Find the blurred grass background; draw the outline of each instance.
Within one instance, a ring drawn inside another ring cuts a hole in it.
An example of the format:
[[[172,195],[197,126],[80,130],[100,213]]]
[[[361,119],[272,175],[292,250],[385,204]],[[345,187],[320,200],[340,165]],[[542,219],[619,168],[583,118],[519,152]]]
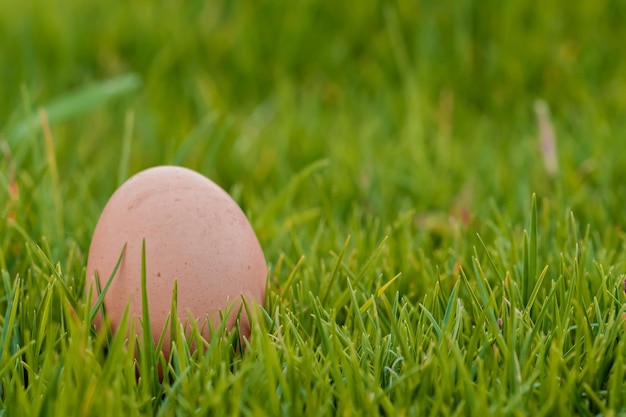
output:
[[[436,235],[448,227],[448,214],[465,220],[493,218],[495,208],[513,222],[524,222],[531,193],[550,200],[559,215],[572,208],[582,223],[620,230],[624,220],[626,154],[619,148],[626,129],[626,63],[622,56],[626,7],[621,1],[566,2],[369,1],[356,4],[319,0],[304,0],[285,5],[273,0],[160,2],[44,1],[3,2],[0,8],[0,65],[2,139],[7,142],[2,157],[2,200],[10,201],[10,183],[17,184],[22,202],[17,220],[31,240],[49,239],[55,259],[65,256],[68,244],[80,250],[82,261],[99,212],[117,185],[129,175],[154,164],[176,163],[195,168],[225,187],[249,213],[271,261],[283,251],[298,250],[287,238],[296,223],[301,246],[311,240],[321,216],[339,238],[329,246],[341,247],[345,236],[374,221],[383,226],[371,232],[373,242],[383,238],[386,226],[412,215],[411,231]],[[533,107],[538,99],[548,104],[557,140],[558,173],[545,171]],[[49,176],[50,154],[39,128],[26,129],[21,137],[13,134],[29,120],[40,121],[39,108],[57,103],[70,108],[50,126],[58,180]],[[101,98],[90,104],[79,91],[99,87]],[[306,166],[324,159],[326,166],[298,180]],[[122,80],[120,90],[107,95],[108,80]],[[5,237],[5,248],[21,244]],[[3,203],[5,217],[13,209]]]
[[[26,117],[28,112],[82,86],[131,72],[141,79],[141,88],[82,117],[53,126],[61,177],[80,172],[96,187],[112,187],[112,178],[99,174],[116,165],[127,111],[133,113],[133,139],[130,171],[173,160],[185,139],[196,132],[193,152],[178,154],[177,162],[196,167],[228,187],[239,181],[260,190],[249,193],[265,199],[308,163],[323,157],[332,160],[329,178],[343,178],[328,190],[339,207],[346,207],[355,199],[371,199],[372,208],[390,220],[398,209],[411,205],[421,210],[446,208],[465,184],[470,184],[476,196],[494,196],[500,204],[514,207],[528,200],[531,191],[553,193],[543,177],[536,145],[533,101],[543,99],[550,105],[558,136],[561,165],[560,184],[570,203],[585,206],[590,196],[574,199],[590,175],[596,182],[615,177],[624,161],[614,149],[624,126],[626,69],[622,56],[624,6],[618,1],[585,2],[573,5],[556,2],[431,2],[427,1],[365,2],[356,5],[324,1],[299,1],[286,6],[274,1],[142,2],[114,5],[107,2],[57,1],[4,2],[0,16],[3,91],[0,112],[6,128]],[[621,199],[607,196],[611,213]],[[613,195],[623,196],[623,186],[614,183]]]
[[[369,1],[356,4],[319,0],[302,0],[285,5],[274,0],[161,2],[45,1],[3,2],[0,8],[0,61],[2,139],[8,143],[2,156],[2,200],[10,201],[10,181],[18,185],[21,202],[17,222],[35,243],[48,238],[54,260],[67,257],[68,246],[78,250],[83,261],[98,214],[115,187],[131,174],[152,165],[175,163],[197,169],[229,191],[251,217],[271,264],[283,252],[296,259],[316,234],[320,217],[338,236],[326,249],[342,247],[345,237],[375,223],[367,238],[379,243],[393,223],[409,224],[417,246],[428,252],[433,242],[445,253],[450,228],[448,216],[482,225],[498,211],[513,223],[525,222],[531,193],[549,201],[558,217],[571,208],[583,225],[621,230],[624,219],[626,153],[619,151],[626,128],[626,61],[622,57],[626,6],[619,1],[565,2]],[[546,172],[533,106],[538,99],[548,104],[557,142],[558,173]],[[39,107],[68,107],[51,127],[57,180],[50,176],[50,154],[40,128],[25,129],[20,137],[13,134],[29,120],[40,121]],[[24,254],[17,231],[6,231],[5,248],[15,246],[15,254]],[[327,164],[306,175],[306,167],[322,159]],[[12,274],[24,267],[17,255]],[[406,265],[405,254],[394,254]]]
[[[362,1],[303,0],[285,3],[274,0],[118,2],[71,0],[0,2],[0,218],[1,268],[11,276],[27,276],[49,266],[33,264],[35,257],[26,243],[38,243],[54,263],[60,262],[76,294],[81,294],[89,240],[101,209],[118,184],[133,173],[153,165],[173,163],[196,169],[216,181],[243,206],[258,234],[272,269],[284,262],[288,267],[275,269],[271,285],[282,286],[302,254],[312,262],[298,275],[313,288],[324,286],[314,279],[329,272],[328,252],[339,253],[349,234],[358,251],[346,261],[354,267],[365,264],[385,236],[390,236],[377,267],[387,279],[400,272],[404,275],[392,287],[416,301],[429,292],[438,276],[458,274],[458,263],[469,262],[478,233],[503,251],[515,251],[521,225],[528,225],[531,194],[537,193],[542,234],[540,264],[557,261],[571,209],[582,226],[590,225],[597,255],[608,264],[623,265],[626,153],[621,150],[626,131],[626,62],[623,56],[626,4],[620,0],[568,1]],[[547,168],[534,109],[538,100],[548,105],[556,139],[557,171]],[[45,108],[50,119],[49,133],[38,109]]]

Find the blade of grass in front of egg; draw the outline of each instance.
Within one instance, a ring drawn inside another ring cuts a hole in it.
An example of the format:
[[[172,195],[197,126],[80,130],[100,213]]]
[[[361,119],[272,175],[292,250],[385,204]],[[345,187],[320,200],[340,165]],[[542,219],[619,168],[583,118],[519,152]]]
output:
[[[244,341],[239,331],[239,325],[240,321],[239,318],[241,315],[242,311],[245,311],[247,317],[252,318],[250,321],[250,334],[252,333],[252,329],[253,325],[252,325],[256,320],[256,311],[254,314],[250,305],[242,295],[241,297],[242,303],[239,309],[237,320],[237,327],[236,325],[238,335],[239,343],[241,343],[243,348]],[[247,340],[244,342],[247,343]]]
[[[174,286],[172,291],[172,295],[170,313],[169,319],[170,321],[170,338],[171,342],[176,344],[177,347],[180,346],[180,334],[179,327],[180,327],[177,309],[178,297],[178,281],[174,279]],[[171,361],[175,354],[172,350],[168,359],[166,360]]]
[[[165,322],[162,329],[161,328],[160,335],[158,341],[154,347],[155,349],[155,359],[158,364],[159,362],[163,369],[167,369],[167,362],[169,361],[169,357],[165,357],[163,353],[163,346],[166,342],[166,338],[167,332],[169,325],[170,315],[168,314]]]
[[[128,334],[134,334],[134,321],[130,321],[130,304],[128,304],[122,316],[115,333],[107,339],[105,346],[107,350],[107,359],[103,365],[102,379],[107,380],[114,378],[120,364],[131,362],[133,361],[128,359],[134,354],[135,348],[133,342],[134,338],[128,339]],[[110,332],[110,328],[107,326],[107,332]]]
[[[169,365],[169,369],[173,370],[175,379],[179,379],[182,374],[189,372],[190,368],[189,360],[191,355],[189,351],[189,344],[187,341],[185,330],[178,315],[178,281],[175,279],[172,294],[171,306],[169,318],[170,338],[170,344],[169,349],[170,353],[169,357],[165,359],[164,370]],[[196,323],[192,320],[191,325],[190,340],[196,328]],[[161,348],[156,351],[161,351]]]
[[[148,398],[155,398],[159,382],[157,360],[154,342],[150,320],[147,289],[146,255],[145,238],[142,242],[141,275],[142,311],[142,336],[143,342],[140,348],[140,360],[142,387]],[[158,403],[154,402],[152,406],[156,407]]]
[[[170,375],[170,380],[180,380],[181,375],[189,371],[189,364],[188,360],[189,356],[186,337],[181,325],[180,319],[178,316],[178,280],[174,280],[174,287],[172,290],[172,299],[170,309],[170,313],[168,317],[169,323],[166,321],[160,340],[160,345],[157,349],[157,352],[162,352],[163,348],[162,344],[166,338],[165,336],[168,326],[170,334],[169,341],[169,346],[166,346],[166,350],[170,352],[169,357],[161,355],[163,370],[163,379],[166,380]]]
[[[126,244],[124,244],[123,248],[111,274],[110,275],[105,286],[101,291],[97,287],[99,294],[95,304],[92,306],[89,317],[89,325],[92,324],[101,306],[103,310],[103,314],[105,313],[104,308],[103,301],[105,297],[107,291],[111,284],[113,279],[115,276],[123,258],[126,250]],[[97,286],[99,285],[99,280],[97,276],[95,281]],[[89,274],[89,271],[86,272]]]

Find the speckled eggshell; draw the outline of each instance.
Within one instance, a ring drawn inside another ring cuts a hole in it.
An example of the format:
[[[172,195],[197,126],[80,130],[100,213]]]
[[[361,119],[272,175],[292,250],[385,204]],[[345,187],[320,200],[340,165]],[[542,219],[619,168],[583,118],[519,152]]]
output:
[[[118,188],[107,203],[97,223],[90,246],[87,268],[87,292],[94,283],[96,270],[102,289],[111,274],[125,244],[127,245],[124,257],[104,299],[104,304],[114,331],[119,324],[126,306],[130,302],[131,317],[141,318],[141,272],[142,242],[145,238],[147,291],[152,330],[156,343],[165,325],[171,306],[173,285],[176,279],[178,290],[178,316],[183,323],[190,314],[202,324],[208,317],[214,327],[219,325],[219,312],[232,304],[234,312],[227,318],[227,328],[232,329],[243,296],[248,303],[263,304],[267,275],[267,268],[260,244],[248,220],[236,202],[220,187],[199,173],[183,167],[159,166],[142,171],[129,179]],[[250,323],[243,308],[240,319],[241,336],[250,337]],[[169,331],[163,344],[166,355],[169,350]],[[135,327],[141,329],[138,320]],[[93,293],[92,303],[97,299]]]

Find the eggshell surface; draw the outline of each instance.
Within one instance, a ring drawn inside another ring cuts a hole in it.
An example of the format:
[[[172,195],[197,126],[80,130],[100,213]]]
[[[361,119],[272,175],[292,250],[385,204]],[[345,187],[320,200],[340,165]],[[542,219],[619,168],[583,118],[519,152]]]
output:
[[[261,246],[246,216],[237,204],[224,190],[204,176],[187,168],[171,166],[159,166],[142,171],[129,179],[116,190],[106,205],[97,223],[90,246],[87,267],[87,291],[97,277],[103,289],[126,243],[126,250],[118,270],[105,296],[104,305],[113,329],[118,326],[128,302],[131,316],[140,319],[142,309],[141,297],[142,243],[145,239],[146,255],[146,282],[151,325],[156,344],[165,325],[170,311],[174,282],[177,281],[178,318],[183,322],[190,316],[197,320],[200,328],[205,327],[207,318],[214,327],[219,325],[219,312],[232,305],[233,311],[227,319],[227,328],[233,328],[243,295],[247,303],[264,303],[267,269]],[[250,337],[250,326],[246,311],[241,309],[240,330],[242,336]],[[163,344],[166,355],[169,348],[169,331]],[[141,329],[138,320],[134,327]],[[208,338],[208,330],[203,335]]]

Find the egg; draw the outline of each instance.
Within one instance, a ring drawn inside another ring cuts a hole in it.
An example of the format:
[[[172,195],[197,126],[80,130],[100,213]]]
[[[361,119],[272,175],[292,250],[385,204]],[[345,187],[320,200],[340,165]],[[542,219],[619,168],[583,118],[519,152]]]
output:
[[[203,336],[209,339],[207,323],[215,328],[220,325],[220,314],[231,308],[226,324],[228,329],[233,329],[240,310],[239,324],[240,336],[250,338],[250,320],[244,307],[240,309],[242,297],[249,304],[263,304],[268,270],[262,249],[253,229],[240,207],[224,190],[204,176],[190,169],[174,166],[157,166],[138,173],[122,184],[109,199],[100,216],[94,231],[88,254],[86,289],[92,288],[92,304],[96,301],[95,280],[99,280],[100,289],[104,287],[126,245],[121,263],[104,297],[104,306],[113,331],[117,328],[128,304],[136,329],[141,329],[142,301],[141,279],[142,271],[142,245],[145,240],[146,286],[151,328],[156,344],[167,323],[175,281],[177,286],[177,314],[183,324],[189,317],[198,321],[198,328],[204,328]],[[169,326],[167,326],[163,347],[164,355],[168,356],[170,343]],[[99,316],[95,322],[98,327],[102,321]]]

